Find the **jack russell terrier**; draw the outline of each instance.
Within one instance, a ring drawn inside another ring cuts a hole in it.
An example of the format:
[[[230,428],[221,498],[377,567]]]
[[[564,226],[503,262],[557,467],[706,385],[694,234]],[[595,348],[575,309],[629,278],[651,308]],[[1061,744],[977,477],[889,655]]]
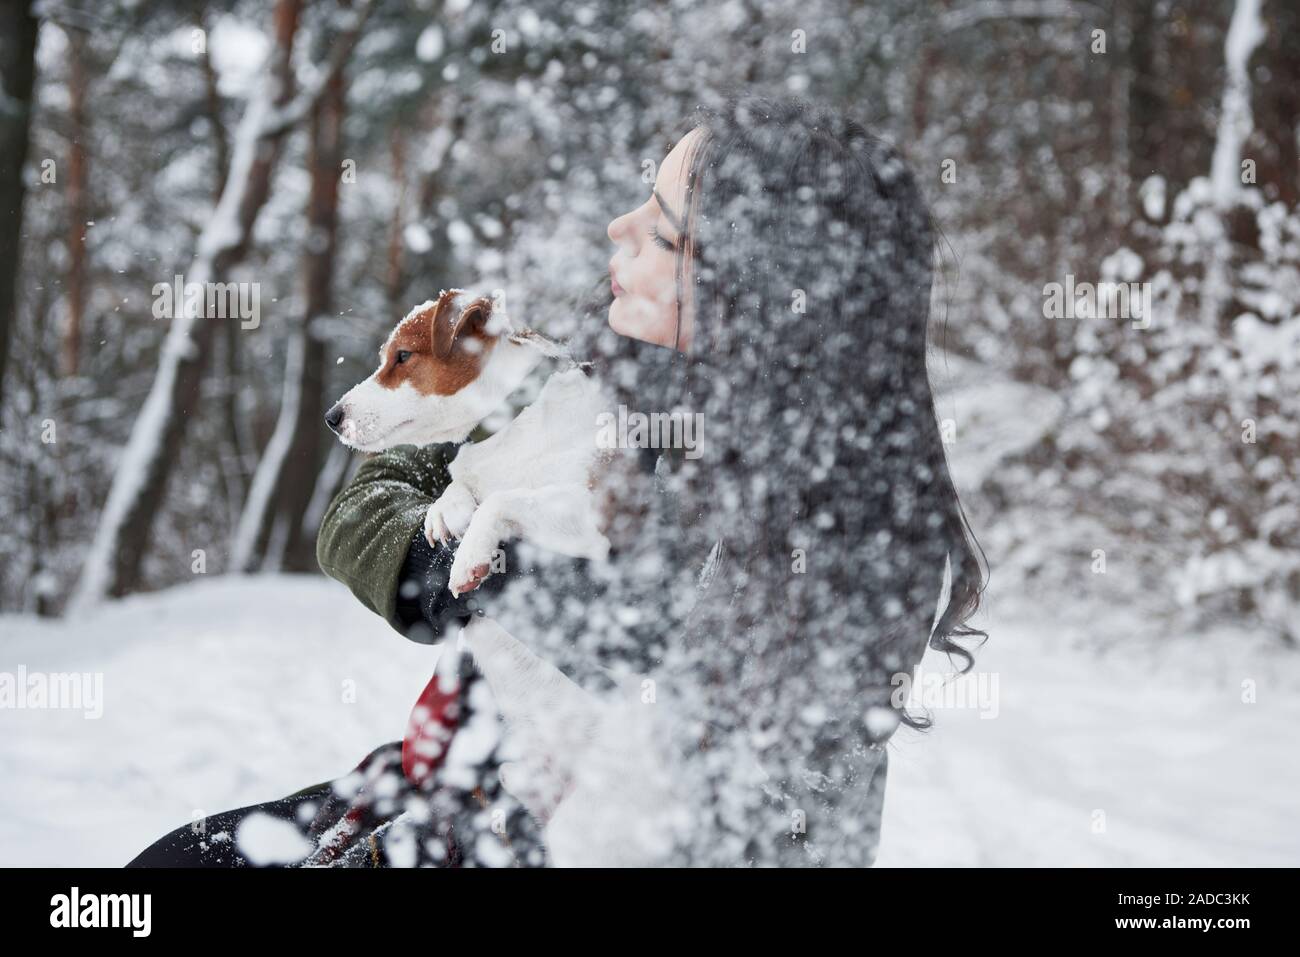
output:
[[[452,288],[409,312],[381,347],[377,372],[345,394],[326,414],[326,422],[345,444],[368,453],[400,445],[463,441],[484,418],[498,409],[544,359],[559,359],[566,367],[549,375],[537,398],[504,427],[482,442],[462,445],[450,466],[451,483],[426,512],[424,534],[431,543],[460,539],[448,581],[454,595],[475,588],[488,575],[494,551],[505,540],[517,537],[568,556],[604,560],[611,545],[600,529],[594,484],[615,453],[598,439],[598,417],[609,407],[600,385],[557,344],[536,332],[514,329],[499,302]],[[624,679],[621,693],[600,701],[592,697],[488,618],[477,618],[459,636],[488,683],[508,729],[516,759],[501,767],[503,783],[545,825],[545,840],[552,862],[561,866],[649,865],[662,861],[666,838],[682,807],[670,792],[661,742],[637,680]],[[413,748],[417,752],[427,715],[417,707]]]
[[[326,414],[326,423],[345,444],[363,452],[377,452],[399,445],[463,441],[485,417],[499,408],[545,358],[565,360],[567,367],[550,375],[536,400],[505,427],[481,442],[462,445],[450,465],[451,483],[427,511],[423,530],[431,545],[460,539],[448,581],[454,596],[473,589],[487,576],[498,544],[516,537],[568,556],[603,560],[611,547],[599,528],[593,485],[596,472],[611,454],[596,441],[596,420],[606,405],[599,385],[554,342],[534,331],[514,329],[499,302],[452,288],[415,308],[399,323],[381,349],[379,369],[343,396]]]

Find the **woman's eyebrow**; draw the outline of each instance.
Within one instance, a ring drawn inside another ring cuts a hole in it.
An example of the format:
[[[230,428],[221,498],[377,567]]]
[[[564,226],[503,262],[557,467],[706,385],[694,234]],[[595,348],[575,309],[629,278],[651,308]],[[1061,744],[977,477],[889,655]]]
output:
[[[652,193],[656,199],[660,207],[662,212],[679,235],[684,234],[685,230],[684,226],[671,210],[671,208],[665,201],[657,189],[652,189]]]

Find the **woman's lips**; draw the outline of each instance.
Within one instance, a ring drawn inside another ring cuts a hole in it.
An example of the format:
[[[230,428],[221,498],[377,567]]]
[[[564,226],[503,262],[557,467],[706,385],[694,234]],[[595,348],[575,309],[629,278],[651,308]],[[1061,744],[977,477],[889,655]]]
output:
[[[622,295],[625,291],[616,279],[612,268],[610,269],[611,283],[611,288],[613,296],[617,298]]]

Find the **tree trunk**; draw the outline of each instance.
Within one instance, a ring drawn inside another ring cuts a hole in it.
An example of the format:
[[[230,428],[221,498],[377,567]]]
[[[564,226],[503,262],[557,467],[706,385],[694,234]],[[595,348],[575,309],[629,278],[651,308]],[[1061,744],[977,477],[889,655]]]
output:
[[[1209,177],[1214,205],[1219,215],[1222,233],[1212,239],[1218,249],[1209,258],[1200,287],[1200,307],[1204,326],[1224,331],[1235,289],[1234,276],[1239,256],[1232,243],[1233,214],[1242,197],[1241,165],[1244,146],[1253,131],[1250,61],[1266,36],[1266,28],[1260,16],[1260,0],[1236,0],[1233,16],[1224,44],[1226,72],[1217,132]]]
[[[1257,158],[1258,182],[1269,201],[1281,201],[1289,210],[1300,204],[1300,151],[1297,140],[1300,117],[1300,7],[1292,0],[1267,0],[1264,6],[1264,18],[1267,24],[1267,37],[1257,56],[1258,69],[1266,71],[1267,81],[1254,83],[1253,112],[1255,116],[1255,137],[1250,144],[1249,156]]]
[[[67,376],[75,376],[79,370],[80,349],[86,293],[86,251],[85,247],[88,210],[86,191],[88,176],[87,138],[85,100],[87,87],[85,61],[88,46],[85,35],[78,28],[68,28],[66,32],[68,39],[67,53],[70,136],[65,185],[66,205],[68,221],[68,262],[62,352],[62,373]]]
[[[407,198],[405,143],[401,130],[394,128],[390,141],[393,166],[392,177],[397,186],[397,195],[391,218],[386,257],[385,290],[390,316],[402,315],[401,298],[404,287],[404,233],[405,223],[403,214]]]
[[[307,239],[303,264],[304,312],[291,338],[286,365],[284,394],[276,427],[257,469],[236,537],[231,569],[249,572],[260,563],[275,569],[310,570],[315,567],[314,539],[304,533],[303,519],[314,491],[323,455],[324,346],[312,328],[317,319],[332,312],[332,278],[335,256],[339,189],[342,159],[341,134],[345,101],[345,80],[341,73],[331,81],[311,115],[310,190],[307,213]],[[284,531],[274,550],[267,547],[272,524]]]
[[[184,309],[177,312],[163,344],[158,373],[117,467],[107,501],[72,604],[78,608],[105,597],[125,594],[136,586],[158,508],[164,496],[190,414],[196,409],[203,366],[214,332],[214,322]],[[270,121],[273,108],[287,105],[292,94],[291,56],[301,10],[301,0],[278,0],[273,14],[275,45],[269,78],[250,100],[240,126],[229,175],[215,212],[198,240],[198,250],[185,275],[186,283],[220,282],[243,257],[250,242],[254,223],[269,194],[271,177],[287,125]]]
[[[1169,202],[1197,176],[1205,175],[1213,145],[1205,123],[1206,112],[1202,105],[1215,99],[1221,77],[1212,65],[1221,62],[1222,47],[1217,41],[1226,31],[1225,5],[1214,0],[1185,0],[1169,9],[1145,2],[1122,7],[1128,24],[1128,60],[1134,71],[1129,85],[1128,130],[1130,181],[1135,189],[1155,173],[1164,179]]]
[[[220,399],[223,420],[222,446],[219,452],[225,504],[231,529],[236,526],[246,494],[255,452],[246,441],[247,427],[239,409],[239,394],[241,362],[241,330],[237,324],[228,322],[223,325],[216,348],[216,392]],[[213,173],[213,201],[218,203],[228,177],[230,165],[230,144],[222,116],[219,79],[211,54],[211,45],[205,42],[201,59],[203,69],[207,116],[212,127]],[[208,10],[198,15],[197,26],[210,36],[213,17]]]
[[[278,510],[286,522],[288,531],[283,566],[289,570],[308,571],[316,569],[314,528],[308,535],[303,523],[326,453],[323,440],[328,436],[324,428],[326,363],[325,346],[316,330],[317,320],[333,313],[332,279],[335,269],[339,191],[343,156],[342,137],[346,97],[345,81],[341,72],[332,82],[313,117],[313,146],[312,183],[309,204],[309,233],[313,238],[307,250],[304,266],[306,289],[304,333],[306,357],[295,444],[282,479]]]
[[[31,3],[14,1],[0,5],[0,402],[4,397],[3,384],[11,334],[15,325],[16,291],[22,236],[24,194],[23,169],[27,158],[35,67],[34,58],[37,36],[37,22],[31,13]]]

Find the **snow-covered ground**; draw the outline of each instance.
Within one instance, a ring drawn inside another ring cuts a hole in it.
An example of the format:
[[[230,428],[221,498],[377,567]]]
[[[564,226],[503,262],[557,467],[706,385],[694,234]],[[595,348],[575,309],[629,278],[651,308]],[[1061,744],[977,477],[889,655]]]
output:
[[[1061,599],[1045,602],[1037,620],[1000,614],[998,596],[989,593],[990,613],[981,612],[974,623],[990,632],[990,640],[977,655],[976,671],[997,677],[997,717],[982,718],[977,708],[935,709],[936,727],[923,735],[903,727],[893,738],[879,866],[1297,866],[1300,862],[1300,768],[1295,740],[1300,727],[1300,655],[1285,652],[1252,635],[1172,636],[1159,645],[1120,646],[1101,658],[1089,648],[1072,647],[1049,616]],[[931,651],[922,666],[943,671],[944,658]]]
[[[345,772],[375,745],[401,737],[408,710],[432,670],[437,650],[403,641],[333,581],[297,576],[221,578],[110,604],[82,619],[57,621],[0,616],[0,672],[98,672],[103,674],[103,717],[88,720],[79,711],[0,709],[0,865],[121,865],[161,834],[194,816],[274,798]],[[1049,622],[1002,616],[995,597],[978,623],[993,633],[977,661],[987,683],[996,675],[996,718],[981,718],[981,707],[936,709],[937,728],[923,735],[902,728],[892,746],[880,865],[1300,865],[1299,770],[1294,741],[1300,722],[1300,658],[1232,642],[1173,640],[1163,648],[1135,648],[1103,658],[1070,644]],[[1254,681],[1256,704],[1242,702],[1244,681]],[[944,659],[931,654],[922,668],[943,671]]]
[[[0,864],[120,866],[165,832],[196,816],[271,799],[347,772],[377,744],[402,738],[409,709],[432,673],[437,649],[404,640],[332,580],[302,576],[220,578],[109,604],[84,618],[53,621],[0,617],[0,671],[103,672],[103,717],[91,720],[72,710],[0,710]]]

